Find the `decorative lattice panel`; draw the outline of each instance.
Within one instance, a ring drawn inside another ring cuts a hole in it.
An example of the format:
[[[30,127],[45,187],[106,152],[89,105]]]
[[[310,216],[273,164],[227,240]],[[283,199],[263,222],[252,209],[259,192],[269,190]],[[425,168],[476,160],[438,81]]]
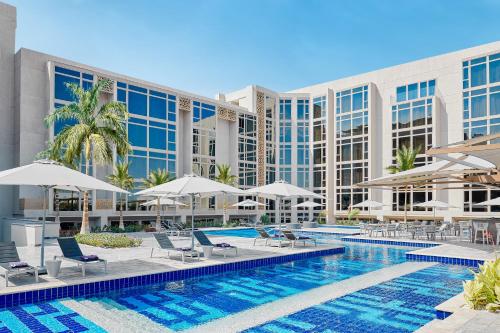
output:
[[[265,143],[266,137],[265,128],[265,107],[264,102],[265,100],[263,92],[257,92],[256,108],[257,112],[257,163],[257,182],[258,186],[265,185],[265,180],[266,176],[265,171]]]
[[[181,96],[179,98],[179,110],[189,112],[191,111],[191,99],[187,97]]]
[[[101,210],[113,209],[113,200],[111,199],[97,199],[96,202],[96,209]]]
[[[108,78],[100,76],[99,75],[97,79],[100,84],[102,84],[102,90],[101,90],[103,93],[112,94],[114,93],[114,84],[115,84],[114,80],[112,80]]]
[[[236,121],[237,119],[236,112],[233,110],[218,106],[217,109],[217,116],[219,119],[231,121]]]

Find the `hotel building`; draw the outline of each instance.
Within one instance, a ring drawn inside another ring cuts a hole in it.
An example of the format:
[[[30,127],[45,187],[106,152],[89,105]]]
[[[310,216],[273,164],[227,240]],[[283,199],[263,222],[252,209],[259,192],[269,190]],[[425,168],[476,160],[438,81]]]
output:
[[[23,48],[15,51],[16,9],[0,2],[0,170],[31,163],[65,124],[60,123],[48,128],[44,125],[43,118],[56,108],[74,101],[64,84],[73,82],[87,89],[104,78],[110,82],[100,96],[102,102],[117,100],[125,104],[130,114],[127,124],[129,139],[132,149],[126,158],[130,163],[130,171],[138,184],[151,170],[162,168],[179,177],[190,172],[211,178],[215,177],[217,164],[229,164],[238,177],[239,187],[246,188],[263,185],[281,179],[324,195],[324,208],[309,211],[292,209],[297,200],[283,202],[282,215],[283,220],[309,219],[325,210],[329,221],[345,213],[350,205],[369,199],[380,201],[387,206],[378,213],[396,214],[402,210],[403,196],[399,192],[353,188],[353,184],[385,175],[388,166],[394,163],[397,149],[404,146],[427,148],[500,131],[500,41],[286,92],[280,92],[254,85],[210,98]],[[458,208],[442,212],[446,215],[479,215],[500,210],[500,207],[478,207],[474,204],[500,195],[498,191],[469,187],[463,190],[435,191],[431,189],[412,191],[410,203],[423,202],[432,198],[449,202]],[[42,200],[38,189],[23,187],[0,187],[0,215],[41,216]],[[90,194],[92,225],[103,225],[118,220],[117,199],[113,194],[95,191]],[[58,201],[62,224],[78,223],[81,218],[81,199],[78,193],[60,192],[56,201],[51,193],[49,215],[53,216]],[[200,216],[208,224],[222,217],[222,198],[201,199],[196,205]],[[127,198],[125,217],[129,221],[151,220],[155,213],[145,210],[133,195]],[[91,174],[103,180],[112,172],[112,166],[92,165]],[[274,220],[275,202],[266,199],[266,206],[258,211],[248,211],[255,217],[267,212]],[[418,166],[433,162],[432,158],[420,154],[417,160]],[[230,208],[230,217],[245,217],[247,212]],[[190,209],[177,209],[176,213],[185,221]],[[242,198],[231,198],[233,203]],[[174,213],[171,207],[166,215]]]

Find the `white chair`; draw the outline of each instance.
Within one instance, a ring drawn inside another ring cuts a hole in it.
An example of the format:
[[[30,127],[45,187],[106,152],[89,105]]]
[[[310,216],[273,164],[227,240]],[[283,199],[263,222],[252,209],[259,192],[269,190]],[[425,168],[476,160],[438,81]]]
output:
[[[388,224],[385,228],[385,232],[387,236],[387,237],[391,237],[391,235],[392,233],[394,237],[396,237],[397,227],[398,229],[398,224]]]
[[[487,244],[488,242],[487,236],[488,230],[488,223],[486,222],[474,222],[474,237],[473,242],[476,242],[478,235],[478,233],[481,233],[482,239],[482,243],[485,244],[485,240]]]
[[[460,228],[460,232],[459,239],[465,241],[471,241],[471,222],[469,221],[461,221],[459,222]]]

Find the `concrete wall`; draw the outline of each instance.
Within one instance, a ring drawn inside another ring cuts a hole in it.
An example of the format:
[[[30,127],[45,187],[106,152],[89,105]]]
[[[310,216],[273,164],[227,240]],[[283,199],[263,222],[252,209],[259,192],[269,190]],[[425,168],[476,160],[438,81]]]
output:
[[[0,170],[8,169],[15,166],[14,149],[14,110],[15,64],[14,58],[15,52],[16,11],[16,8],[0,2],[0,120]],[[12,215],[13,208],[13,187],[9,186],[0,186],[0,216]]]

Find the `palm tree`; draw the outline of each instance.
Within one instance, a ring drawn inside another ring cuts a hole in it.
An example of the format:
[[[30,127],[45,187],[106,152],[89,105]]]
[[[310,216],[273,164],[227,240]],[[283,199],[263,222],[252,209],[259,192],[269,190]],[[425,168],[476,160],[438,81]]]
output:
[[[114,148],[119,156],[124,156],[130,150],[125,123],[128,117],[128,113],[125,105],[115,101],[105,103],[99,106],[101,91],[109,82],[105,80],[101,80],[90,89],[86,90],[75,84],[67,84],[68,88],[75,97],[75,102],[56,109],[45,118],[46,125],[51,125],[58,121],[73,121],[73,125],[66,125],[54,139],[54,149],[63,151],[66,161],[78,160],[81,155],[85,160],[85,174],[89,175],[91,159],[97,164],[109,164],[113,159]],[[84,191],[83,211],[81,233],[89,233],[88,192]]]
[[[121,163],[117,163],[112,174],[108,176],[108,180],[114,185],[123,189],[128,190],[133,189],[134,185],[134,179],[129,173],[129,163],[123,162]],[[123,195],[124,194],[120,193],[120,211],[119,228],[124,230],[123,211]]]
[[[149,177],[143,180],[143,184],[144,188],[149,188],[163,184],[171,181],[175,179],[175,177],[164,169],[158,169],[150,172]],[[156,231],[160,231],[161,227],[160,206],[160,196],[157,196],[157,203],[156,208],[157,206]]]
[[[59,149],[56,149],[53,142],[47,142],[47,148],[36,155],[36,159],[49,159],[53,161],[57,162],[69,168],[76,170],[80,162],[76,160],[71,161],[67,161],[64,157],[64,152]],[[60,223],[60,210],[59,199],[57,194],[57,190],[55,187],[53,190],[55,201],[55,222]]]
[[[231,172],[231,166],[228,164],[218,164],[216,165],[218,173],[218,174],[215,178],[216,181],[227,185],[234,186],[236,186],[235,185],[237,181],[237,176],[233,175]],[[223,223],[224,227],[227,223],[226,218],[226,208],[227,210],[226,196],[227,195],[223,194]]]
[[[387,170],[392,174],[413,169],[415,166],[414,164],[417,156],[421,150],[421,146],[419,146],[415,149],[409,148],[406,146],[402,146],[402,148],[398,149],[396,156],[396,164],[388,167]],[[404,222],[407,223],[407,194],[408,186],[404,186]]]

